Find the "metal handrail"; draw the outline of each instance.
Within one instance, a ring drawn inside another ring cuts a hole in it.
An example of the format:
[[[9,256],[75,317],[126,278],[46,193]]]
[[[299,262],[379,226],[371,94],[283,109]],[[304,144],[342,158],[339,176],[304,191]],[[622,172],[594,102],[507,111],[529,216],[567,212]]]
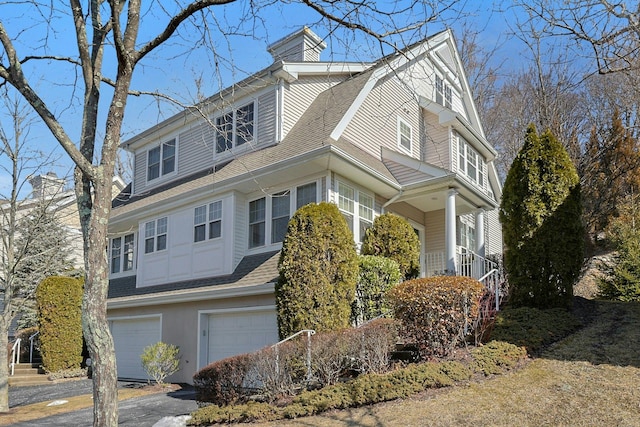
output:
[[[484,283],[489,277],[494,276],[494,289],[495,307],[496,311],[499,311],[500,297],[500,282],[497,277],[500,271],[496,268],[494,268],[487,273],[478,280],[479,282]],[[491,284],[489,282],[487,287],[489,288]]]
[[[19,363],[20,352],[21,338],[17,338],[15,342],[12,347],[11,366],[11,373],[10,375],[14,376],[14,369],[16,364]],[[17,347],[17,352],[16,350]]]
[[[278,346],[283,343],[292,339],[304,333],[308,334],[307,335],[307,358],[306,362],[307,370],[307,381],[310,382],[312,376],[311,365],[311,336],[317,332],[315,330],[307,329],[299,331],[292,335],[286,338],[271,346],[273,348],[275,348],[276,358],[276,374],[279,375],[279,355]]]
[[[30,355],[29,362],[32,363],[33,363],[33,346],[34,338],[39,335],[39,331],[37,331],[29,337],[30,345]]]

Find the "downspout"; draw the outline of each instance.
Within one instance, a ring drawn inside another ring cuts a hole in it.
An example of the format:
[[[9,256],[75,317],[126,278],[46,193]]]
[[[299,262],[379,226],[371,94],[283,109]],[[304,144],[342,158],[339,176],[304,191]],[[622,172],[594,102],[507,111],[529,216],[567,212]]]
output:
[[[404,194],[404,190],[401,188],[398,193],[382,205],[382,213],[384,213],[386,207],[393,203]]]

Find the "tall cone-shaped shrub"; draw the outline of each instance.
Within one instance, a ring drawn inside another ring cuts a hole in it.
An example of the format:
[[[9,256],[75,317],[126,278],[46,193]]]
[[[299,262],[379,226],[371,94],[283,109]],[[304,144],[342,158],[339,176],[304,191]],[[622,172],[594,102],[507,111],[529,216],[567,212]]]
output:
[[[36,297],[41,348],[44,369],[49,372],[54,372],[69,369],[79,368],[82,361],[83,335],[82,329],[81,308],[83,289],[83,280],[70,277],[53,276],[44,279],[38,286],[36,290]]]
[[[504,260],[510,288],[510,302],[516,306],[525,306],[542,308],[570,306],[572,302],[573,286],[578,277],[584,258],[584,230],[581,218],[582,212],[578,174],[566,150],[548,130],[540,136],[531,124],[526,132],[525,143],[510,168],[504,186],[500,214],[505,246]]]
[[[276,298],[279,332],[282,339],[302,329],[313,329],[319,332],[341,329],[349,326],[351,311],[351,304],[354,299],[358,270],[358,260],[352,234],[335,204],[324,203],[310,204],[299,209],[290,219],[279,261],[280,278],[276,286]]]

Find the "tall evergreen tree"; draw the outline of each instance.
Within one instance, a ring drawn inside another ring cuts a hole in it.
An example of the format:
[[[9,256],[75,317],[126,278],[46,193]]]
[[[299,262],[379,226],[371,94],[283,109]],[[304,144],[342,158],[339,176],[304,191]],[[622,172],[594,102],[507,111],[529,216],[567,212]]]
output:
[[[40,282],[46,277],[71,274],[73,270],[73,266],[70,254],[71,248],[68,238],[68,234],[56,216],[55,206],[51,201],[41,200],[18,222],[18,229],[19,233],[16,239],[15,257],[18,261],[15,270],[15,280],[21,296],[24,299],[18,321],[18,328],[25,328],[37,325],[37,318],[35,298],[35,291]]]
[[[595,237],[601,232],[605,230],[613,218],[619,215],[618,204],[627,197],[640,192],[640,149],[638,140],[629,129],[625,128],[619,111],[616,109],[613,114],[611,124],[605,128],[592,130],[581,166],[581,177],[583,190],[585,223],[590,234]]]
[[[500,213],[505,245],[505,268],[507,272],[511,294],[511,301],[514,305],[543,308],[554,307],[568,307],[572,303],[573,289],[583,262],[584,248],[580,186],[576,170],[566,150],[549,131],[538,136],[535,126],[530,125],[526,132],[525,143],[511,166],[505,182]]]

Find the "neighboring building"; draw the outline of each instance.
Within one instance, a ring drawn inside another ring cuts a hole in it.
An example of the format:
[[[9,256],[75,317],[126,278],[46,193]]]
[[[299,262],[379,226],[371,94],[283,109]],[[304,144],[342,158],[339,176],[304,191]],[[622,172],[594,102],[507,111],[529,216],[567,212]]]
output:
[[[484,270],[483,256],[503,252],[497,210],[502,192],[493,161],[496,153],[485,137],[451,32],[447,30],[373,64],[319,61],[324,42],[307,27],[269,46],[275,62],[267,68],[204,101],[198,108],[185,110],[122,144],[135,158],[134,180],[114,202],[110,226],[111,275],[108,308],[120,378],[146,378],[138,357],[145,346],[161,340],[181,347],[182,369],[169,380],[190,383],[195,372],[212,361],[274,343],[278,340],[274,294],[278,255],[290,215],[303,204],[328,200],[337,204],[359,243],[377,215],[388,210],[408,219],[420,237],[423,276],[455,271],[480,277]]]
[[[48,173],[29,177],[28,181],[32,188],[31,193],[24,199],[17,202],[16,220],[19,221],[38,207],[46,206],[46,210],[53,213],[56,219],[66,234],[70,252],[67,256],[73,268],[84,271],[83,242],[77,206],[75,192],[72,188],[67,188],[65,179],[58,177],[53,171]],[[113,183],[113,194],[119,194],[125,186],[121,178],[115,177]],[[19,318],[22,313],[18,313],[12,323],[9,333],[11,340],[14,336]],[[5,200],[1,202],[0,210],[8,213],[11,208],[10,202]]]

